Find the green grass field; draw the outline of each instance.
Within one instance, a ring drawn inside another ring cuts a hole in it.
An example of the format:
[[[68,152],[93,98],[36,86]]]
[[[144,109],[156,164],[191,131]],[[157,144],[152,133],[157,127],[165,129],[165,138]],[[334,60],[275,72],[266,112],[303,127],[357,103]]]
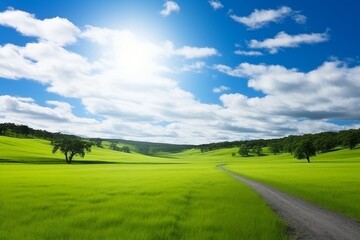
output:
[[[231,149],[223,149],[202,153],[196,150],[190,150],[174,155],[183,160],[188,159],[199,161],[210,161],[227,164],[226,168],[248,178],[268,184],[291,194],[307,200],[323,207],[350,217],[360,221],[360,148],[352,150],[338,148],[337,150],[332,152],[321,154],[311,158],[311,164],[307,163],[306,160],[298,160],[289,154],[285,154],[273,155],[269,153],[268,149],[264,149],[264,153],[268,156],[256,157],[231,157],[231,152],[238,152],[236,147]]]
[[[136,154],[128,154],[95,148],[86,158],[71,165],[66,165],[60,154],[52,155],[50,143],[40,140],[0,137],[0,160],[0,174],[0,235],[0,239],[192,239],[287,239],[285,225],[251,189],[219,171],[213,161],[192,162],[188,159],[164,158],[149,157]],[[97,164],[78,164],[81,162],[96,161]]]
[[[297,160],[288,154],[256,158],[244,158],[240,161],[228,163],[227,168],[239,173],[244,176],[259,181],[264,182],[277,188],[326,208],[351,217],[360,221],[360,149],[350,150],[345,149],[319,155],[312,158],[312,163],[308,164],[305,160]]]
[[[159,153],[157,157],[146,156],[136,153],[128,154],[95,147],[84,159],[76,158],[74,164],[68,166],[60,153],[52,154],[49,142],[43,140],[0,137],[0,219],[6,219],[0,222],[0,239],[242,239],[287,239],[286,226],[256,193],[243,184],[233,179],[216,168],[216,164],[225,163],[227,168],[249,178],[266,183],[284,191],[308,200],[324,207],[360,220],[360,149],[350,150],[342,149],[313,157],[310,164],[294,158],[290,154],[271,155],[264,149],[268,156],[244,158],[230,155],[238,149],[224,149],[202,153],[198,150],[192,149],[177,154]]]

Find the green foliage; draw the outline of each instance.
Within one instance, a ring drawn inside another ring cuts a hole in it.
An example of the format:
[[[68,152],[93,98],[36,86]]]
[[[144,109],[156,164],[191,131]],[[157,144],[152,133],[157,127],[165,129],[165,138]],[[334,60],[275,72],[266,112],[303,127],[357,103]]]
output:
[[[296,157],[298,159],[306,159],[310,164],[310,157],[316,155],[316,149],[311,139],[304,139],[297,143],[297,144],[294,151],[294,157]]]
[[[272,142],[271,141],[269,148],[271,153],[275,154],[274,155],[278,154],[282,151],[282,147],[280,142],[274,142],[276,141]]]
[[[126,146],[123,146],[120,151],[127,153],[130,153],[130,147]]]
[[[291,136],[287,137],[283,139],[282,140],[283,144],[283,148],[285,152],[290,153],[292,154],[294,151],[298,142],[300,141],[301,137],[299,136]]]
[[[262,151],[262,147],[259,145],[255,145],[252,147],[252,151],[255,155],[260,156],[264,155],[263,154]]]
[[[248,157],[250,152],[250,147],[248,146],[250,145],[244,144],[242,145],[241,145],[238,152],[239,152],[240,156],[244,157]]]
[[[349,130],[340,132],[340,138],[343,146],[348,147],[350,150],[355,148],[355,147],[360,141],[360,130],[354,130],[353,129]]]
[[[318,134],[317,138],[314,141],[314,145],[317,151],[323,153],[332,151],[335,147],[339,145],[339,142],[337,136],[336,136],[337,134],[333,132],[326,132],[324,133]]]
[[[109,149],[116,151],[128,153],[132,152],[131,151],[129,146],[118,147],[116,142],[112,142],[109,147]]]
[[[63,153],[65,157],[66,163],[70,164],[71,163],[74,156],[79,156],[83,158],[85,156],[85,152],[89,152],[91,151],[92,143],[90,142],[75,138],[60,138],[62,139],[57,139],[52,142],[53,148],[51,153],[55,153],[59,150]]]
[[[92,143],[93,141],[94,146],[101,148],[103,147],[102,144],[102,139],[98,138],[91,139]]]
[[[74,137],[74,136],[62,134],[60,133],[53,133],[43,130],[39,130],[33,129],[25,125],[19,125],[12,123],[0,123],[0,135],[22,137],[30,137],[46,139],[51,139],[61,137]]]

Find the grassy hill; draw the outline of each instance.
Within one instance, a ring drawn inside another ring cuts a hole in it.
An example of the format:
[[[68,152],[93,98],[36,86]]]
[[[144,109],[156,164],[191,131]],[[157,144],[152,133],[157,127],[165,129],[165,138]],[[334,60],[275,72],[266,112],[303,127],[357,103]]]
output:
[[[0,136],[0,162],[26,163],[60,164],[64,163],[64,156],[59,152],[52,154],[52,146],[50,145],[50,141],[41,139],[17,138],[2,136]],[[106,144],[104,148],[94,147],[92,148],[91,152],[87,153],[84,158],[76,157],[75,156],[74,163],[115,163],[138,162],[149,161],[164,162],[164,159],[147,156],[134,152],[130,153],[126,153],[110,150]]]
[[[213,161],[197,161],[178,157],[168,158],[152,157],[133,153],[129,154],[109,150],[105,148],[95,148],[84,160],[80,159],[71,165],[65,163],[60,154],[52,155],[49,142],[43,140],[0,137],[0,219],[7,219],[0,222],[0,239],[164,239],[235,239],[241,236],[247,239],[287,239],[285,224],[270,210],[260,197],[243,184],[235,181],[230,177],[217,170]],[[90,164],[88,159],[99,164]],[[104,164],[111,161],[116,164]]]
[[[7,219],[0,222],[0,239],[115,239],[120,236],[125,239],[235,239],[241,236],[245,239],[287,239],[286,226],[258,195],[248,187],[215,168],[219,164],[226,164],[226,168],[252,179],[265,183],[326,208],[360,220],[360,195],[358,189],[360,185],[360,148],[352,150],[338,148],[334,151],[314,156],[310,164],[303,160],[298,160],[289,154],[272,155],[267,148],[263,149],[265,156],[259,157],[248,157],[232,156],[232,152],[237,152],[238,148],[226,148],[203,152],[198,149],[190,149],[177,153],[160,152],[155,156],[149,156],[134,152],[126,153],[109,150],[106,141],[103,148],[93,147],[84,159],[76,157],[73,164],[68,166],[60,153],[52,154],[50,141],[38,139],[24,139],[0,136],[0,219]]]

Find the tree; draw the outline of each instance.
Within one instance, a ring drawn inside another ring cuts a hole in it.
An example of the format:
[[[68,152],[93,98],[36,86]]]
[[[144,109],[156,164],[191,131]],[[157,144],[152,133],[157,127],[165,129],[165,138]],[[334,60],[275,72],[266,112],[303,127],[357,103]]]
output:
[[[116,142],[112,142],[109,147],[110,150],[119,151],[120,149],[117,145],[117,143]]]
[[[351,150],[355,148],[355,147],[359,142],[359,135],[357,131],[352,129],[349,130],[341,132],[341,137],[342,145],[349,148]]]
[[[85,157],[85,152],[89,152],[91,151],[92,143],[87,141],[82,140],[77,138],[63,138],[61,139],[57,139],[52,142],[53,148],[52,152],[55,153],[59,150],[65,155],[65,159],[67,164],[71,164],[73,157],[77,155],[81,157]]]
[[[96,139],[92,139],[93,142],[96,147],[103,148],[102,143],[102,139],[98,138],[94,138]]]
[[[127,153],[130,153],[130,147],[126,146],[122,146],[124,147],[120,148],[120,151]]]
[[[248,145],[246,144],[244,144],[240,146],[239,151],[240,156],[246,157],[249,156],[250,149]]]
[[[316,135],[316,139],[314,141],[314,145],[317,151],[317,152],[322,153],[329,152],[333,150],[338,144],[337,137],[336,133],[332,132],[324,132],[326,133],[321,133]]]
[[[276,142],[272,142],[271,144],[270,142],[269,150],[275,155],[281,152],[282,151],[282,147],[280,143]]]
[[[236,155],[236,153],[234,152],[232,152],[232,157],[235,157]]]
[[[258,156],[262,156],[262,147],[259,145],[254,145],[252,149],[253,153],[254,153]]]
[[[293,154],[294,151],[296,146],[296,142],[299,141],[300,137],[298,136],[289,136],[283,139],[283,150],[286,152]]]
[[[294,157],[296,157],[298,159],[306,159],[310,164],[310,157],[316,155],[316,149],[313,143],[310,139],[302,139],[296,146],[294,152]]]

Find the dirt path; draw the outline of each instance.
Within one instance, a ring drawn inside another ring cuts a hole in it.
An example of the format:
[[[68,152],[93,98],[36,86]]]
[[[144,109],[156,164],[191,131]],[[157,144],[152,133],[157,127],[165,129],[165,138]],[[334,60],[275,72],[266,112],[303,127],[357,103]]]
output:
[[[337,240],[360,240],[360,224],[355,221],[326,210],[322,209],[303,200],[288,195],[275,189],[260,183],[244,178],[233,172],[224,168],[224,165],[219,165],[218,168],[240,181],[248,185],[252,188],[267,201],[271,208],[281,216],[286,222],[296,237],[296,239],[305,239],[328,240],[332,239]]]

